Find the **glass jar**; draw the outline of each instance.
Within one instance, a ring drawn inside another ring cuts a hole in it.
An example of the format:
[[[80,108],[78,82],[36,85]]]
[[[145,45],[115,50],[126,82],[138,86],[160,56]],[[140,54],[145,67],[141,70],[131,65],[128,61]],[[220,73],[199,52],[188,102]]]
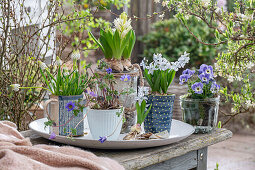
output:
[[[219,104],[220,96],[219,96],[215,98],[199,99],[195,99],[187,98],[183,96],[180,96],[180,104],[183,116],[183,121],[195,127],[195,132],[193,133],[207,133],[212,131],[212,129],[216,127],[217,123],[218,116]]]

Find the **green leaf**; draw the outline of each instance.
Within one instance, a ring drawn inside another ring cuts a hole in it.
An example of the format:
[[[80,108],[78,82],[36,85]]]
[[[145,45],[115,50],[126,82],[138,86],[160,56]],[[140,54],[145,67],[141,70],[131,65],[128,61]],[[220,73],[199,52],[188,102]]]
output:
[[[104,54],[105,49],[104,51],[104,49],[100,42],[95,38],[93,34],[89,31],[88,33],[92,38],[96,44],[100,47]],[[101,33],[101,30],[100,31]]]
[[[77,135],[77,129],[71,128],[71,132],[73,136]]]

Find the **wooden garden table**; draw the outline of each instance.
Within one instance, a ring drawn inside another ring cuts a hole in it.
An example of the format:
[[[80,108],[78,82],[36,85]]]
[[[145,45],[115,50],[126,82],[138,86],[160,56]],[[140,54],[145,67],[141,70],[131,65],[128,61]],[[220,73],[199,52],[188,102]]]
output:
[[[98,156],[108,157],[113,159],[117,161],[121,164],[127,169],[139,169],[144,168],[144,170],[149,170],[153,169],[162,170],[166,169],[177,170],[183,170],[192,169],[203,170],[207,169],[207,150],[208,146],[212,145],[217,143],[228,139],[232,137],[232,132],[226,129],[217,129],[211,133],[207,134],[194,134],[187,138],[177,143],[167,145],[158,147],[142,149],[124,150],[104,150],[84,148],[86,150],[92,152]],[[65,145],[50,141],[39,136],[29,129],[28,131],[23,131],[22,133],[24,137],[29,137],[32,143],[35,144],[62,145]]]

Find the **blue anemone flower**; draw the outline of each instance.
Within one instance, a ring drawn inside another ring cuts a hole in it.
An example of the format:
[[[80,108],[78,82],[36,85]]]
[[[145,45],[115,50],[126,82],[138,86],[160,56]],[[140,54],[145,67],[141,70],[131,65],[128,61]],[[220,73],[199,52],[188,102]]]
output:
[[[130,80],[131,78],[131,76],[129,75],[122,75],[120,79],[122,81],[126,82]]]
[[[101,141],[99,142],[103,143],[107,140],[107,136],[102,136],[104,137],[99,137],[101,138],[97,141]]]
[[[198,94],[202,94],[203,92],[203,84],[201,82],[197,82],[195,83],[191,86],[191,87],[194,92]]]
[[[56,138],[56,134],[53,132],[52,132],[49,138],[50,139],[55,139]]]
[[[67,109],[69,110],[67,111],[71,111],[74,110],[75,106],[75,103],[71,101],[67,103],[65,107]]]
[[[108,72],[106,73],[111,74],[112,73],[112,69],[110,68],[109,68],[105,70]]]

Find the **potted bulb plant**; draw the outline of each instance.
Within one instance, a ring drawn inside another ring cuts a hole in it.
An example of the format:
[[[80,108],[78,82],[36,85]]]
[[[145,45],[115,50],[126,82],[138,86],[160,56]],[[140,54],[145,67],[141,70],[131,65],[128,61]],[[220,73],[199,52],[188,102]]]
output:
[[[192,124],[195,128],[195,133],[207,133],[211,131],[217,125],[217,121],[219,105],[220,96],[219,95],[220,85],[217,84],[214,78],[213,71],[213,67],[208,65],[202,64],[198,71],[192,70],[187,69],[183,71],[182,75],[180,77],[180,84],[188,83],[188,93],[180,97],[180,103],[183,114],[183,120],[187,123]]]
[[[154,54],[153,58],[153,62],[148,65],[146,60],[142,61],[141,65],[144,69],[144,75],[149,85],[152,93],[148,95],[148,99],[147,104],[152,105],[150,110],[144,122],[144,128],[146,133],[150,132],[153,133],[159,133],[167,130],[169,134],[170,131],[172,118],[172,112],[175,96],[174,94],[168,94],[167,90],[174,78],[176,72],[179,68],[183,68],[189,61],[188,53],[185,52],[176,62],[170,62],[163,58],[161,54]]]
[[[107,74],[102,77],[95,73],[94,74],[93,79],[96,86],[93,86],[96,88],[92,88],[90,92],[86,92],[86,98],[88,102],[92,103],[89,110],[87,114],[89,127],[90,128],[90,132],[93,138],[96,139],[100,138],[99,141],[103,143],[106,139],[109,140],[117,140],[119,136],[121,130],[123,119],[123,113],[124,109],[122,104],[119,101],[119,96],[124,95],[128,96],[134,92],[131,88],[126,91],[122,91],[121,93],[114,89],[114,84],[116,83],[114,75],[112,74],[112,70],[108,68],[107,70]],[[127,84],[130,80],[130,75],[124,75],[126,76],[120,79]]]
[[[90,81],[90,80],[86,74],[80,74],[76,63],[80,56],[79,52],[75,51],[72,55],[73,61],[73,69],[69,70],[66,66],[62,68],[62,61],[57,57],[56,63],[57,65],[55,75],[50,71],[46,64],[40,61],[38,62],[40,67],[40,72],[48,88],[40,87],[20,87],[20,85],[16,84],[11,85],[16,92],[20,89],[41,88],[47,90],[50,94],[50,99],[45,102],[45,111],[48,116],[48,120],[45,124],[45,126],[50,126],[50,130],[51,136],[61,135],[64,136],[80,136],[84,134],[84,127],[83,118],[84,110],[86,102],[84,99],[83,92],[87,87]],[[48,114],[48,104],[50,104],[50,111]],[[50,138],[53,139],[53,137]]]
[[[134,94],[129,96],[129,98],[124,100],[124,96],[120,95],[120,101],[125,108],[124,115],[126,120],[123,124],[122,131],[124,133],[129,132],[131,127],[135,124],[135,101],[134,99],[137,93],[138,76],[142,77],[142,73],[139,64],[133,64],[132,66],[130,59],[131,55],[136,39],[136,37],[131,25],[131,19],[128,19],[127,15],[124,11],[119,17],[115,19],[113,23],[114,27],[112,28],[100,29],[100,36],[97,40],[90,31],[89,34],[101,50],[103,53],[105,58],[99,63],[98,68],[94,71],[102,77],[107,74],[107,70],[111,70],[116,82],[114,89],[120,92],[127,88],[131,88],[136,91]],[[125,78],[126,73],[129,75],[130,83],[128,84],[122,81],[121,82],[121,78]],[[143,85],[143,78],[139,78],[141,79],[140,85]]]

